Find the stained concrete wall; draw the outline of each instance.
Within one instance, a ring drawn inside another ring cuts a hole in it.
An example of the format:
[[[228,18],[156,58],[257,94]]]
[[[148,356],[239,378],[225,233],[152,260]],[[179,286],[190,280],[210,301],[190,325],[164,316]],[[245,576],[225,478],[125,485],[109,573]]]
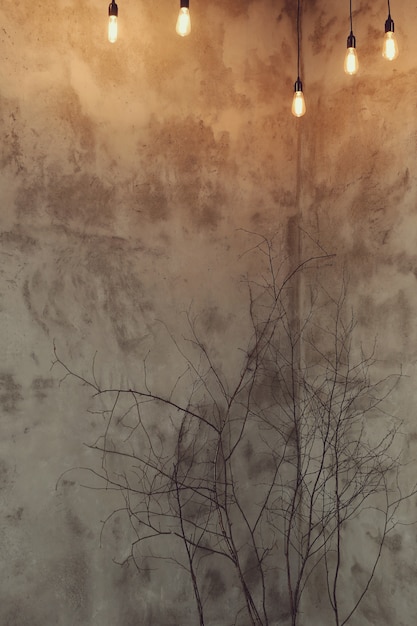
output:
[[[307,103],[307,116],[296,121],[289,112],[296,73],[296,3],[265,0],[217,0],[192,3],[193,34],[183,41],[174,32],[177,2],[119,2],[119,41],[113,46],[106,41],[106,2],[59,0],[33,4],[24,0],[0,6],[0,65],[1,340],[0,545],[1,558],[0,623],[10,626],[71,625],[196,624],[194,609],[182,579],[163,573],[154,585],[141,579],[132,568],[115,565],[127,557],[126,531],[116,517],[100,542],[101,522],[112,508],[105,493],[84,490],[76,473],[61,475],[70,468],[95,464],[93,453],[82,444],[91,443],[101,430],[100,418],[90,412],[90,392],[52,367],[54,339],[63,358],[82,374],[89,374],[95,352],[97,374],[108,386],[135,385],[140,360],[151,349],[153,381],[161,391],[171,387],[178,373],[177,357],[161,321],[178,337],[183,331],[183,310],[201,311],[205,335],[225,370],[237,367],[239,343],[247,330],[245,313],[246,295],[239,278],[253,268],[251,255],[241,255],[254,244],[247,231],[268,235],[279,232],[283,259],[310,253],[312,241],[336,256],[326,280],[337,282],[341,266],[349,276],[349,295],[363,339],[379,334],[379,355],[388,369],[402,365],[408,377],[389,407],[405,417],[412,461],[415,455],[416,307],[416,77],[415,4],[408,1],[392,5],[401,56],[391,64],[381,59],[380,46],[386,12],[384,3],[354,2],[354,25],[361,67],[358,77],[346,77],[341,69],[349,26],[348,7],[316,1],[302,3],[302,75]],[[415,617],[416,529],[407,525],[392,540],[372,591],[352,623],[409,626]],[[313,623],[307,607],[301,624]],[[358,570],[352,562],[352,588]],[[311,596],[311,617],[318,597]],[[218,614],[212,623],[224,625]],[[408,519],[416,512],[412,501]]]

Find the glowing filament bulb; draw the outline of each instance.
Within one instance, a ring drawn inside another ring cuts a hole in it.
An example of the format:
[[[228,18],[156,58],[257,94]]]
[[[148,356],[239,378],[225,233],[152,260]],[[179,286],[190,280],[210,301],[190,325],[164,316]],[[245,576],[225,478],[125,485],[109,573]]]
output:
[[[118,7],[116,3],[112,0],[111,4],[109,5],[108,12],[109,17],[108,26],[108,39],[110,43],[116,42],[117,38],[117,27]]]
[[[191,30],[191,24],[189,8],[189,0],[181,0],[179,13],[176,25],[176,31],[178,35],[184,37],[190,34]]]
[[[399,52],[398,47],[397,41],[394,32],[394,23],[389,14],[389,16],[385,23],[385,34],[384,38],[382,55],[385,59],[389,60],[393,60],[397,57]]]
[[[355,48],[352,47],[347,49],[344,65],[344,70],[346,74],[353,75],[358,72],[358,60],[357,53]]]
[[[292,114],[296,117],[300,117],[304,115],[306,111],[306,108],[304,96],[302,89],[302,82],[298,77],[294,87],[294,94],[292,104]]]
[[[347,39],[347,49],[344,62],[344,69],[345,73],[349,75],[353,75],[357,73],[359,68],[357,52],[356,51],[356,39],[351,31]]]

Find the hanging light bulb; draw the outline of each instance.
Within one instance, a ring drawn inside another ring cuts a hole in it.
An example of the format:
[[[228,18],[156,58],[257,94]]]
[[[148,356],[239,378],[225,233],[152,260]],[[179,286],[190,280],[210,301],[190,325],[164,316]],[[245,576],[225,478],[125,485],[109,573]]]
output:
[[[189,0],[180,0],[180,9],[176,25],[176,31],[180,36],[184,37],[190,34],[191,30],[191,23],[189,9]]]
[[[344,61],[344,69],[345,73],[349,75],[353,75],[357,73],[359,67],[357,54],[356,49],[356,39],[353,33],[352,6],[352,0],[350,0],[350,33],[347,39],[347,49]]]
[[[397,41],[393,30],[391,31],[389,30],[385,33],[382,56],[388,60],[393,60],[397,57],[399,53]]]
[[[399,52],[398,47],[397,41],[394,32],[394,22],[391,18],[390,11],[390,4],[389,0],[388,1],[388,17],[385,23],[385,33],[383,45],[382,55],[385,59],[389,60],[393,60],[397,57]]]
[[[297,9],[297,79],[294,85],[294,92],[291,111],[295,117],[300,117],[304,115],[306,111],[306,107],[305,102],[303,91],[302,82],[300,79],[300,0],[298,0]]]
[[[356,51],[356,39],[351,31],[347,39],[347,49],[344,62],[344,69],[345,73],[349,75],[353,75],[357,73],[359,68],[357,52]]]
[[[302,88],[302,83],[299,77],[298,77],[295,83],[294,88],[294,94],[292,104],[292,113],[295,117],[299,117],[303,116],[306,112],[306,108],[304,96]]]
[[[109,18],[108,25],[108,39],[110,43],[116,42],[117,38],[117,27],[118,7],[116,3],[112,0],[109,6],[108,11]]]

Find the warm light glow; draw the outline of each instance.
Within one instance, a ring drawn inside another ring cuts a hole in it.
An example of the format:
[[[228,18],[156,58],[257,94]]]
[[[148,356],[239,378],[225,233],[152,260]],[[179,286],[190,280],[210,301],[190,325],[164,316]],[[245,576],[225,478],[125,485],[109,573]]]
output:
[[[345,57],[344,64],[344,70],[346,74],[353,75],[357,73],[359,67],[357,53],[355,47],[348,47]]]
[[[109,4],[108,11],[109,20],[108,25],[108,39],[110,43],[116,42],[117,38],[117,27],[118,7],[114,0]]]
[[[185,7],[181,7],[179,13],[176,25],[176,31],[179,35],[183,37],[189,35],[191,31],[191,22],[190,17],[189,8]]]
[[[108,29],[108,39],[110,43],[112,43],[116,42],[117,38],[117,16],[111,15],[109,16]]]
[[[295,91],[294,94],[292,104],[292,114],[297,117],[303,116],[306,112],[306,108],[304,96],[303,91]]]
[[[393,60],[397,57],[399,52],[396,38],[394,32],[390,31],[385,33],[383,47],[382,55],[385,59],[389,60]]]

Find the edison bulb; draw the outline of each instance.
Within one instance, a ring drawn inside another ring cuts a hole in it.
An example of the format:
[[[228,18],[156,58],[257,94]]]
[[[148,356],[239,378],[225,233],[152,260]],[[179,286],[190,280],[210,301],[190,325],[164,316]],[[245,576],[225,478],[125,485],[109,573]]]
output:
[[[302,90],[298,90],[294,92],[292,104],[292,113],[295,117],[299,117],[303,116],[306,112],[306,107],[305,102],[304,95]]]
[[[191,23],[189,9],[188,7],[181,7],[179,12],[177,21],[176,26],[176,31],[179,35],[183,37],[189,35],[191,31]]]
[[[359,68],[357,52],[355,47],[348,47],[346,53],[344,63],[344,69],[345,73],[349,75],[353,75],[357,73]]]
[[[108,30],[108,39],[110,43],[113,43],[117,41],[117,16],[113,15],[109,15]]]
[[[395,35],[393,31],[386,31],[384,38],[382,55],[385,59],[389,60],[393,60],[397,57],[399,52],[398,47],[397,41]]]

